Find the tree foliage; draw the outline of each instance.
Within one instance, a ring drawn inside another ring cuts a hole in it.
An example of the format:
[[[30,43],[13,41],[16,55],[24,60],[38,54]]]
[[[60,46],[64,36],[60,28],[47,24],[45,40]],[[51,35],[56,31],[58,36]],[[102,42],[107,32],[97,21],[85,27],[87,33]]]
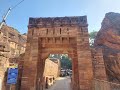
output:
[[[71,60],[68,56],[68,54],[50,54],[49,58],[58,58],[60,60],[61,64],[61,68],[68,69],[72,69],[72,64]]]
[[[72,69],[72,63],[71,59],[67,56],[62,56],[61,61],[61,67],[65,69]]]
[[[95,38],[97,34],[97,31],[93,31],[89,33],[89,41],[91,48],[93,46]]]
[[[89,33],[90,40],[91,39],[95,39],[96,35],[97,35],[97,31],[93,31]]]

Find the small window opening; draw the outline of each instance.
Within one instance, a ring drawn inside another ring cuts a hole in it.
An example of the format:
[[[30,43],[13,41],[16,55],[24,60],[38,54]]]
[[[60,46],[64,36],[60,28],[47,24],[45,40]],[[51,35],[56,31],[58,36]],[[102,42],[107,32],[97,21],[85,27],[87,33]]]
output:
[[[34,34],[34,30],[32,30],[32,36]]]
[[[61,27],[60,29],[60,35],[61,33]]]
[[[69,29],[67,27],[67,34],[69,34]]]
[[[46,34],[48,34],[48,30],[47,28]]]

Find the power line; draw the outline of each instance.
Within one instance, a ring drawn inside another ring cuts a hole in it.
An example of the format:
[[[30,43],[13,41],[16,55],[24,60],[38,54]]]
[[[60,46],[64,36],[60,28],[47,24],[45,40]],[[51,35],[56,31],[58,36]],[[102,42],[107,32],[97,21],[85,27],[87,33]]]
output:
[[[0,29],[1,29],[3,25],[5,22],[5,21],[11,10],[11,8],[9,8],[7,12],[3,18],[3,19],[0,25]]]
[[[11,10],[14,9],[24,1],[25,0],[20,1],[18,4],[17,4],[11,8]]]
[[[3,18],[3,19],[0,25],[0,30],[2,28],[3,24],[4,24],[6,19],[7,19],[7,17],[11,11],[12,10],[14,9],[24,1],[25,0],[20,1],[18,4],[17,4],[11,8],[9,8],[7,12]]]

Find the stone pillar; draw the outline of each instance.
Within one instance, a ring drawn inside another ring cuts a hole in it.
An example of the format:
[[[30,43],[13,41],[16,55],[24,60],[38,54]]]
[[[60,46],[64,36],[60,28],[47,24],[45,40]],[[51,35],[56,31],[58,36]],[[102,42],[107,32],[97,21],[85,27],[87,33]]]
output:
[[[45,61],[49,56],[50,55],[48,51],[44,51],[45,47],[44,49],[42,49],[43,47],[38,48],[40,49],[39,54],[39,58],[40,58],[39,62],[39,66],[38,71],[39,75],[38,78],[40,79],[39,84],[39,89],[37,90],[44,90],[45,88],[45,78],[43,74],[44,74],[45,66]],[[40,43],[40,42],[39,41],[39,43]],[[41,46],[42,46],[42,45],[41,44]]]
[[[33,32],[34,31],[29,29],[28,34],[27,47],[25,53],[24,63],[23,70],[22,81],[21,86],[21,90],[36,90],[37,84],[36,85],[37,81],[37,70],[38,56],[38,48],[39,50],[38,46],[39,48],[38,43],[38,37],[33,36],[32,38]]]
[[[94,48],[96,49],[92,49],[92,56],[93,68],[94,74],[93,72],[94,76],[94,83],[93,81],[94,88],[95,90],[99,88],[102,88],[104,90],[112,90],[110,88],[110,84],[111,83],[107,82],[107,76],[104,62],[103,57],[102,48]]]
[[[107,76],[104,62],[103,57],[102,49],[100,48],[96,48],[98,49],[93,49],[92,52],[92,59],[93,65],[94,77],[95,79],[104,80],[106,81],[107,80]]]
[[[37,70],[38,74],[37,72],[37,90],[43,90],[44,88],[44,79],[43,75],[45,66],[45,62],[46,58],[50,55],[48,53],[44,53],[42,52],[42,48],[40,44],[39,43],[39,57]],[[38,42],[40,43],[40,41]]]
[[[71,81],[72,85],[72,90],[79,90],[79,75],[78,68],[78,64],[77,51],[75,48],[71,54],[69,52],[69,54],[72,59],[72,83]],[[73,46],[76,47],[76,46],[77,45]]]
[[[79,87],[80,89],[78,90],[92,90],[92,86],[93,74],[93,69],[92,65],[91,52],[89,46],[89,42],[88,33],[87,26],[83,27],[78,27],[77,38],[77,48],[78,62],[78,66],[79,80]]]
[[[44,83],[43,76],[44,66],[45,62],[44,61],[46,60],[40,59],[39,58],[37,71],[38,72],[37,75],[37,89],[35,90],[43,90],[44,88]]]

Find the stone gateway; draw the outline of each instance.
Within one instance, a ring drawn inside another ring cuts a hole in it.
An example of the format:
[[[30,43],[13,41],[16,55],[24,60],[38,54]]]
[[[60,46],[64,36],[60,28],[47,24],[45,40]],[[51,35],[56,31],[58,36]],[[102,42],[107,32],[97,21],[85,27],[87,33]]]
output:
[[[87,17],[85,16],[78,16],[76,17],[63,17],[43,18],[31,18],[29,19],[28,32],[26,48],[23,71],[21,86],[21,90],[42,90],[43,70],[44,72],[45,61],[49,54],[68,54],[70,58],[72,58],[72,66],[73,71],[72,82],[72,90],[92,90],[93,71],[92,62],[91,51],[89,47],[89,39],[88,30]]]

